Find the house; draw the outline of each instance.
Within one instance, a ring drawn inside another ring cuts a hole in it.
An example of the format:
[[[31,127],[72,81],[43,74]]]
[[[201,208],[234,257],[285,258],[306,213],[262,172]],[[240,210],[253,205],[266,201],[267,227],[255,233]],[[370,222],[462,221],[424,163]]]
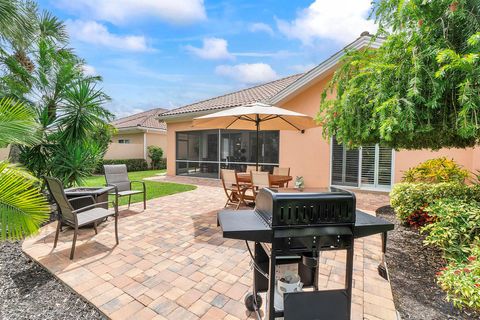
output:
[[[112,140],[104,157],[106,159],[144,159],[149,162],[147,147],[153,145],[161,147],[164,152],[165,157],[167,153],[167,146],[166,123],[157,120],[157,117],[167,109],[156,108],[154,109],[117,119],[111,123],[117,130]]]
[[[219,178],[220,168],[233,168],[244,171],[247,164],[254,164],[256,159],[254,132],[239,130],[200,130],[192,126],[193,118],[224,109],[255,102],[264,102],[305,114],[313,117],[318,113],[322,93],[331,79],[342,57],[347,50],[370,47],[377,48],[382,44],[380,39],[372,41],[371,35],[364,33],[346,47],[307,72],[192,104],[162,113],[158,119],[166,122],[168,127],[167,138],[167,174]],[[291,176],[303,176],[306,187],[323,187],[334,185],[373,190],[389,190],[393,184],[400,181],[405,170],[425,160],[441,156],[452,158],[467,169],[473,171],[480,168],[480,148],[458,149],[443,149],[435,152],[428,150],[410,151],[404,150],[396,151],[380,145],[370,145],[354,150],[348,150],[333,139],[325,139],[322,135],[322,128],[318,127],[301,132],[285,131],[271,131],[261,132],[261,153],[259,161],[263,169],[268,170],[274,166],[291,167]]]

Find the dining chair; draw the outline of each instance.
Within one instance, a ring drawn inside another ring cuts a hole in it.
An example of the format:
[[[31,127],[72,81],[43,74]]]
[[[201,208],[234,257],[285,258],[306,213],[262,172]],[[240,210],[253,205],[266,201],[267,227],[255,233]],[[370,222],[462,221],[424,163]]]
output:
[[[255,166],[247,165],[246,170],[247,173],[249,173],[253,171],[257,171],[257,167]]]
[[[290,176],[290,167],[274,167],[273,170],[273,175]],[[288,181],[286,184],[286,187],[288,187]]]
[[[222,183],[227,199],[224,208],[231,204],[236,205],[236,211],[242,203],[247,205],[246,200],[253,200],[254,196],[245,195],[249,188],[250,190],[250,185],[241,184],[239,183],[237,174],[235,170],[227,169],[221,169],[221,177]]]
[[[59,213],[58,220],[54,242],[54,248],[56,248],[60,231],[63,225],[67,225],[73,228],[74,232],[72,246],[70,254],[70,259],[74,259],[75,248],[79,227],[80,227],[92,224],[96,235],[98,233],[97,224],[112,215],[115,219],[115,235],[117,246],[119,242],[118,235],[118,206],[111,202],[114,210],[112,211],[98,206],[100,206],[110,202],[102,202],[96,203],[93,196],[85,196],[68,199],[64,191],[64,187],[62,182],[56,178],[52,177],[44,177],[47,186],[50,193],[57,205],[58,215]],[[75,210],[71,203],[81,199],[90,199],[91,204]]]
[[[270,174],[268,172],[252,171],[250,172],[251,176],[251,188],[253,191],[254,198],[256,198],[256,196],[260,189],[268,187],[272,187],[271,186]]]

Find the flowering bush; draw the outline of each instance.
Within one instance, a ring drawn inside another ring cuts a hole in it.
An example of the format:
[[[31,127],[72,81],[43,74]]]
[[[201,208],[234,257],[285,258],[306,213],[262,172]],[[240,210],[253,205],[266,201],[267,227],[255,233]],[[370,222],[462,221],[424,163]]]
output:
[[[425,214],[425,208],[431,203],[438,199],[450,198],[480,201],[480,185],[468,186],[464,184],[450,182],[448,183],[429,184],[427,183],[399,183],[394,186],[390,194],[390,202],[400,220],[414,226],[420,226],[433,221],[430,213]]]
[[[404,173],[403,182],[424,182],[429,183],[452,182],[463,183],[469,175],[469,172],[456,163],[453,159],[448,159],[445,157],[439,157],[441,158],[431,159],[426,161],[408,170]]]
[[[443,250],[446,260],[464,260],[471,253],[471,245],[474,243],[480,243],[480,204],[474,201],[467,201],[456,199],[442,199],[434,202],[425,210],[435,217],[435,223],[424,226],[420,231],[427,234],[424,243],[428,245],[434,245]]]
[[[464,260],[460,262],[454,261],[437,273],[437,280],[442,289],[446,291],[448,300],[452,302],[455,306],[460,308],[465,307],[476,309],[480,309],[480,244],[478,244],[470,250],[470,255]]]

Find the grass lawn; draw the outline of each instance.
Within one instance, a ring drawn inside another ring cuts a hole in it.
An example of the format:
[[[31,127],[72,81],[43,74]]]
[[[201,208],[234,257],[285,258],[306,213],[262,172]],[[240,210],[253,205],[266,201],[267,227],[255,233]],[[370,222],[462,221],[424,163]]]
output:
[[[182,192],[193,190],[197,186],[182,184],[150,181],[144,180],[147,192],[147,200]],[[150,170],[146,171],[141,171],[128,173],[130,180],[141,180],[144,178],[155,176],[156,174],[165,172],[165,170]],[[101,186],[105,185],[105,180],[103,175],[96,175],[87,178],[83,185],[86,186]],[[143,194],[132,195],[132,203],[143,201]],[[128,202],[128,197],[121,197],[119,200],[119,205],[126,205]],[[138,183],[133,183],[133,189],[138,190],[142,190],[142,184]],[[110,200],[113,200],[114,196],[111,196]]]

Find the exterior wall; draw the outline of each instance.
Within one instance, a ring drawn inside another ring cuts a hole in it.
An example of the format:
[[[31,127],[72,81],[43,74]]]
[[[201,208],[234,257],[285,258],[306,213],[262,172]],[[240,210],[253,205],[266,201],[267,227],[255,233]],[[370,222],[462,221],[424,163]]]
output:
[[[144,159],[144,135],[142,131],[142,133],[126,134],[122,134],[114,135],[107,151],[104,158],[107,159]],[[120,139],[130,139],[130,144],[119,144],[118,141]]]
[[[10,150],[10,146],[8,146],[4,148],[0,148],[0,161],[7,160],[9,156]]]
[[[167,151],[166,155],[167,159],[167,175],[172,175],[172,176],[176,174],[176,132],[181,131],[185,131],[196,130],[192,126],[192,121],[184,121],[186,122],[171,123],[167,123]]]
[[[395,153],[394,176],[394,182],[396,183],[401,181],[404,172],[410,168],[415,166],[422,162],[430,159],[444,156],[450,159],[454,159],[455,161],[466,169],[474,172],[480,168],[480,148],[459,149],[441,149],[437,151],[425,150],[402,150]]]
[[[157,146],[162,148],[163,152],[163,157],[167,157],[167,134],[165,133],[151,132],[147,132],[146,135],[146,143],[147,147],[152,145]],[[151,161],[147,154],[147,160],[150,165]]]
[[[291,176],[304,176],[305,186],[312,187],[325,187],[330,185],[330,147],[329,142],[322,137],[322,128],[307,129],[304,134],[293,131],[280,131],[280,166],[285,167],[291,167]],[[308,88],[294,97],[278,105],[283,108],[288,109],[315,117],[318,112],[322,91],[331,78],[331,75]]]

